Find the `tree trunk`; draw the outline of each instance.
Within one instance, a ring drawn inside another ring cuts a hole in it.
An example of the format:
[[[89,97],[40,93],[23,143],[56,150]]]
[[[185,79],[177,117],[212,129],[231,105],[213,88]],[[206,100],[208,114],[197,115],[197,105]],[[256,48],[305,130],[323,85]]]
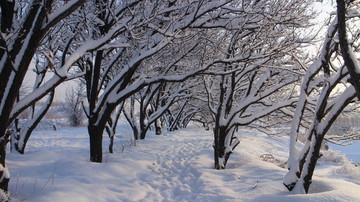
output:
[[[157,135],[161,135],[162,133],[161,123],[158,122],[160,122],[158,118],[154,123],[155,129],[155,134]]]
[[[214,155],[215,169],[219,169],[218,170],[227,168],[226,167],[226,164],[231,152],[227,152],[230,154],[225,154],[225,139],[227,134],[226,133],[226,127],[222,126],[221,126],[214,128]]]
[[[140,133],[140,139],[145,139],[146,135],[146,132],[143,130],[141,130]]]
[[[133,127],[132,126],[133,132],[134,140],[138,140],[139,138],[139,132],[137,128],[135,127],[137,126]]]
[[[150,127],[148,127],[145,125],[143,125],[140,129],[140,139],[145,139],[147,132],[149,128]]]
[[[116,134],[116,130],[118,121],[120,117],[121,112],[123,108],[124,102],[123,102],[117,110],[115,116],[109,118],[107,122],[108,124],[105,128],[108,135],[110,139],[109,148],[109,153],[113,153],[114,138]]]
[[[311,154],[310,152],[307,154],[312,156],[308,156],[307,159],[309,162],[304,165],[306,165],[308,166],[303,169],[307,169],[304,172],[305,174],[303,178],[303,186],[306,193],[308,193],[309,188],[312,182],[312,178],[317,161],[319,159],[320,155],[320,151],[322,142],[324,135],[322,134],[317,135],[315,130],[314,140],[312,141],[315,141],[311,149],[310,147]]]
[[[40,122],[45,115],[49,109],[52,103],[54,96],[54,90],[50,92],[49,97],[47,101],[39,111],[38,113],[25,123],[25,127],[18,132],[14,133],[15,137],[16,138],[13,138],[15,150],[21,154],[24,154],[26,145],[28,140],[30,137],[33,131]],[[18,134],[20,136],[16,137]]]
[[[114,136],[113,134],[110,138],[109,149],[109,153],[113,153],[113,146],[114,140]]]
[[[223,167],[220,166],[219,159],[219,151],[218,146],[214,141],[214,146],[213,144],[214,150],[214,168],[218,170],[219,170]]]
[[[6,139],[4,139],[0,141],[0,163],[2,167],[2,168],[0,171],[0,177],[1,175],[0,182],[0,189],[2,189],[6,194],[8,191],[8,185],[10,178],[9,172],[7,167],[6,166],[5,162],[6,156]],[[7,136],[9,135],[4,135]]]
[[[88,130],[90,141],[90,161],[92,162],[96,162],[101,163],[102,161],[102,134],[103,130],[102,130],[96,125],[89,123]]]
[[[109,149],[109,153],[113,153],[113,145],[115,133],[116,132],[111,124],[113,124],[111,121],[110,124],[108,120],[108,123],[109,125],[105,127],[105,129],[108,134],[110,142],[108,148]]]
[[[358,70],[356,58],[350,55],[354,55],[351,49],[348,44],[347,36],[346,31],[346,1],[344,0],[337,0],[337,8],[338,26],[339,44],[341,49],[341,53],[343,57],[344,62],[349,72],[351,77],[350,82],[354,87],[357,93],[358,98],[360,99],[360,75],[358,72]]]

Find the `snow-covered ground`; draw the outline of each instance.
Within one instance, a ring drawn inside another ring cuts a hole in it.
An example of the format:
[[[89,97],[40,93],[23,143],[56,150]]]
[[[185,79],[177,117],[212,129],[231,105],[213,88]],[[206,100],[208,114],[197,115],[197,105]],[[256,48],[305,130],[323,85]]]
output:
[[[343,146],[339,145],[330,144],[330,146],[332,149],[341,151],[352,161],[358,164],[360,164],[360,140],[353,140],[350,145]]]
[[[212,158],[212,134],[194,126],[184,130],[169,133],[159,136],[149,134],[145,140],[136,142],[136,146],[131,146],[131,132],[125,128],[119,129],[114,154],[104,153],[104,163],[89,163],[88,137],[86,128],[64,128],[58,131],[36,131],[30,139],[25,155],[9,153],[7,162],[12,176],[9,188],[14,201],[50,201],[54,202],[87,201],[268,201],[360,201],[360,167],[356,167],[338,152],[330,151],[324,154],[317,167],[310,194],[304,195],[290,194],[282,184],[282,180],[287,171],[284,167],[288,153],[288,141],[286,137],[271,137],[253,131],[239,130],[241,137],[241,143],[231,157],[226,170],[214,170]],[[107,137],[104,135],[104,152],[107,147]]]

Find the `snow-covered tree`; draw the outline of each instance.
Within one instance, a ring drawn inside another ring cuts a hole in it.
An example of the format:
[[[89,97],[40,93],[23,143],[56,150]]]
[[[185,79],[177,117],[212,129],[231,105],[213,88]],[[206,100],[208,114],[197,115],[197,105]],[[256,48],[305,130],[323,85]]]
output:
[[[19,114],[32,105],[54,90],[58,85],[66,80],[79,76],[77,70],[71,70],[77,67],[76,61],[77,61],[89,52],[100,48],[107,44],[112,44],[109,46],[121,47],[126,46],[120,41],[118,41],[116,37],[120,30],[126,28],[126,23],[113,26],[106,34],[98,35],[91,31],[86,31],[93,22],[102,23],[97,17],[89,12],[84,12],[84,7],[79,11],[79,7],[90,1],[80,0],[62,0],[58,1],[50,0],[36,0],[32,1],[14,0],[12,1],[1,1],[1,6],[0,67],[0,88],[5,89],[0,92],[0,121],[5,124],[0,125],[0,163],[2,166],[0,172],[0,188],[6,192],[9,179],[9,173],[5,164],[5,146],[10,133],[6,132],[8,127]],[[59,47],[56,54],[51,55],[50,52],[44,52],[46,56],[54,56],[53,58],[47,57],[51,65],[53,74],[50,79],[45,82],[36,89],[15,103],[16,98],[25,75],[30,66],[35,54],[43,42],[48,39],[53,43],[59,43]],[[47,36],[56,33],[54,38]]]
[[[245,9],[253,12],[244,13],[243,28],[233,31],[223,31],[216,35],[218,43],[213,46],[221,49],[219,57],[233,58],[239,55],[243,56],[243,60],[232,63],[217,65],[211,68],[212,72],[209,72],[209,76],[205,76],[205,87],[208,99],[208,105],[212,115],[214,135],[214,160],[216,169],[224,169],[231,154],[239,142],[236,132],[238,127],[247,126],[260,127],[258,123],[264,117],[278,111],[278,116],[282,113],[281,109],[288,107],[293,107],[295,101],[294,84],[298,82],[301,74],[300,69],[293,60],[294,51],[307,41],[294,32],[307,24],[308,17],[305,11],[308,5],[307,1],[265,1],[252,1],[248,4],[244,3]],[[291,18],[284,17],[286,13],[292,13]],[[266,17],[268,14],[271,18]]]
[[[281,70],[274,68],[261,68],[251,65],[245,65],[244,69],[240,69],[229,74],[220,76],[219,84],[207,80],[207,90],[209,93],[209,103],[214,119],[214,157],[216,169],[224,169],[229,158],[236,146],[240,143],[236,132],[238,127],[255,125],[254,127],[259,127],[254,124],[262,118],[276,111],[286,107],[292,107],[295,101],[294,95],[290,94],[283,97],[277,97],[278,93],[288,86],[298,81],[298,76],[291,73],[290,67],[287,68],[290,70]]]
[[[20,123],[17,117],[13,122],[12,126],[14,130],[11,135],[11,148],[15,150],[21,154],[24,154],[27,142],[30,137],[32,132],[40,122],[45,115],[49,109],[51,105],[54,98],[54,89],[48,93],[48,97],[46,101],[42,105],[40,109],[36,109],[36,105],[35,103],[29,106],[28,112],[29,112],[27,119],[25,119],[24,123]],[[34,82],[33,90],[39,88],[44,81],[46,74],[50,69],[49,63],[44,61],[42,63],[38,55],[35,60],[35,66],[34,71],[36,75]],[[18,101],[21,99],[19,95]]]
[[[115,136],[116,134],[117,124],[119,120],[122,110],[123,110],[124,102],[123,102],[114,110],[110,118],[108,119],[107,124],[105,129],[108,135],[110,140],[109,147],[109,153],[113,153],[113,149]]]
[[[357,92],[356,90],[357,82],[353,82],[356,77],[349,73],[352,67],[359,68],[359,61],[356,57],[354,52],[358,51],[357,46],[359,39],[358,35],[359,29],[353,25],[359,22],[353,21],[358,18],[359,3],[355,1],[352,2],[338,1],[338,10],[337,15],[329,26],[322,45],[322,49],[317,59],[308,68],[301,85],[299,98],[293,120],[291,129],[290,144],[290,155],[288,161],[288,165],[289,171],[284,179],[284,185],[290,190],[297,193],[308,193],[312,180],[312,176],[314,172],[317,162],[320,157],[320,149],[326,134],[334,122],[340,114],[348,105],[356,100]],[[304,124],[304,113],[307,108],[313,108],[310,124]],[[304,130],[306,139],[304,144],[301,148],[296,144],[299,135]],[[346,37],[350,38],[352,42],[346,42]],[[345,29],[353,34],[346,35]],[[347,20],[347,25],[345,28],[345,13]],[[349,58],[351,61],[346,62]]]
[[[84,116],[83,107],[82,107],[85,95],[84,94],[84,84],[81,82],[77,82],[74,86],[68,87],[68,88],[65,94],[64,101],[63,100],[64,105],[63,106],[66,114],[65,115],[67,118],[70,125],[71,126],[79,126],[82,124]]]
[[[163,122],[166,126],[168,131],[174,131],[182,128],[186,128],[186,127],[191,120],[192,116],[196,113],[189,106],[189,100],[192,96],[188,96],[183,99],[179,100],[171,106],[170,106],[169,110],[166,111],[162,117]]]
[[[191,96],[185,91],[189,88],[183,83],[158,83],[147,86],[132,97],[131,103],[130,110],[124,109],[124,114],[133,129],[134,135],[135,140],[140,139],[145,139],[147,132],[150,128],[152,124],[164,114],[172,105],[180,100],[186,99]],[[160,106],[155,108],[151,103],[158,94],[159,93],[163,94],[159,98],[159,102],[164,104]],[[137,100],[134,103],[134,97]],[[131,113],[137,113],[135,114],[129,114]],[[133,110],[136,108],[137,110]]]
[[[358,98],[360,98],[360,65],[356,55],[353,49],[358,50],[358,42],[359,34],[360,30],[352,27],[360,25],[358,19],[360,15],[358,11],[360,6],[359,5],[360,1],[355,1],[337,0],[337,7],[338,29],[338,33],[339,43],[341,50],[342,57],[345,65],[349,72],[351,79],[350,83],[352,84],[355,89],[357,93]],[[350,18],[352,20],[348,20],[348,27],[346,23],[346,18]],[[352,39],[348,41],[348,37]]]
[[[1,28],[0,47],[0,88],[3,89],[0,93],[0,120],[2,124],[0,127],[0,158],[1,170],[0,189],[6,192],[10,176],[5,163],[5,156],[6,154],[5,147],[8,137],[6,131],[9,125],[15,118],[19,114],[28,106],[31,105],[49,92],[53,90],[53,86],[63,81],[66,77],[66,72],[69,68],[71,64],[64,65],[67,67],[57,69],[57,78],[48,83],[47,90],[43,88],[39,87],[36,93],[17,102],[17,107],[13,106],[25,75],[29,67],[37,48],[48,32],[57,24],[80,6],[85,0],[60,1],[46,0],[23,1],[21,0],[14,0],[12,1],[1,1]],[[55,2],[58,6],[54,6]]]
[[[159,1],[134,1],[117,3],[97,4],[102,6],[96,6],[103,12],[98,12],[98,17],[101,21],[100,26],[97,32],[100,36],[108,33],[108,27],[124,27],[116,33],[116,39],[126,46],[120,48],[116,48],[109,46],[105,49],[98,51],[91,56],[84,60],[87,71],[85,78],[87,85],[87,91],[89,103],[89,107],[86,112],[89,119],[88,129],[90,138],[90,160],[96,162],[102,162],[102,136],[106,123],[114,110],[118,105],[137,92],[146,86],[160,82],[173,81],[182,81],[196,73],[204,70],[210,66],[210,63],[185,74],[170,75],[165,73],[154,76],[147,76],[145,71],[141,71],[144,63],[146,59],[154,55],[172,43],[176,39],[195,34],[189,28],[220,27],[227,27],[238,26],[237,21],[231,21],[234,17],[235,13],[242,12],[241,8],[235,8],[230,6],[231,0],[213,1]],[[109,69],[117,69],[113,75],[112,80],[107,80]],[[225,62],[222,58],[221,60],[212,61],[212,63]],[[110,11],[108,12],[102,11],[102,7]]]
[[[197,78],[190,78],[180,84],[178,84],[171,82],[164,82],[158,90],[150,103],[152,111],[156,111],[165,107],[168,108],[162,113],[161,117],[154,121],[154,127],[157,135],[161,134],[162,130],[166,128],[169,132],[178,129],[186,127],[191,118],[194,113],[188,110],[189,105],[188,104],[190,99],[194,96],[193,89],[201,83]],[[181,74],[187,70],[190,71],[203,65],[198,62],[199,54],[203,51],[204,47],[202,45],[204,42],[202,31],[200,32],[196,31],[196,35],[189,35],[186,37],[175,40],[161,51],[152,57],[146,62],[147,66],[146,70],[148,75],[156,76],[156,75],[165,73],[170,76],[171,75]],[[168,105],[169,95],[178,92],[176,87],[173,86],[178,86],[182,91],[186,88],[186,92],[181,99],[176,99],[172,104]]]

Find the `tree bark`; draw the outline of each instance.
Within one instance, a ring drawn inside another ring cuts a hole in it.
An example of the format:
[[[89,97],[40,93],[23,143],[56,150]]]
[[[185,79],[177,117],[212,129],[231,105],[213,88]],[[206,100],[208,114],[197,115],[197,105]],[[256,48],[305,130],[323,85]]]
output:
[[[162,134],[162,130],[161,123],[159,123],[160,121],[158,118],[157,121],[156,119],[154,123],[155,131],[156,136],[157,135],[161,135]]]
[[[223,126],[219,126],[214,129],[214,155],[215,169],[219,169],[218,170],[227,168],[226,167],[227,161],[230,155],[231,154],[225,154],[225,148],[226,150],[225,144],[226,132],[226,128]],[[227,159],[226,156],[226,155],[228,155]]]
[[[359,70],[356,64],[355,59],[351,55],[352,50],[351,49],[348,44],[347,36],[346,31],[346,4],[345,0],[337,0],[337,8],[338,26],[339,44],[341,49],[341,53],[343,57],[344,62],[350,74],[351,78],[350,82],[354,87],[357,93],[358,98],[360,99],[360,75],[358,72]]]
[[[89,123],[88,130],[88,131],[90,139],[90,161],[92,162],[96,162],[101,163],[102,161],[102,130],[98,130],[100,129],[96,126],[98,125],[90,124]]]
[[[306,169],[306,174],[303,178],[303,186],[306,193],[308,193],[309,189],[310,186],[312,182],[312,178],[317,161],[318,160],[320,156],[320,152],[322,141],[324,137],[324,135],[322,134],[317,134],[315,130],[314,139],[314,145],[311,153],[307,154],[312,156],[308,157],[310,160],[307,165]]]
[[[142,128],[140,132],[140,139],[145,139],[147,130]]]
[[[76,9],[86,1],[80,1],[67,8],[65,12],[59,14],[56,19],[55,19],[44,28],[43,26],[48,14],[45,6],[51,6],[52,0],[36,0],[29,4],[29,9],[22,15],[26,16],[21,24],[10,45],[1,36],[0,43],[1,48],[0,53],[0,60],[4,62],[0,68],[0,100],[1,104],[0,115],[0,163],[2,168],[0,172],[0,188],[6,192],[8,191],[9,174],[5,165],[6,145],[8,138],[7,128],[17,115],[27,107],[22,108],[16,112],[10,117],[14,104],[16,98],[27,71],[35,53],[41,41],[49,30],[49,29]],[[11,33],[14,23],[13,21],[17,11],[15,9],[17,1],[11,1],[1,0],[0,7],[1,5],[1,32],[5,34]],[[38,100],[39,100],[60,83],[56,83],[50,90],[39,95],[26,106],[29,106]]]
[[[8,191],[8,185],[10,178],[10,177],[8,174],[8,168],[7,168],[5,163],[6,155],[6,139],[4,139],[0,140],[0,164],[1,164],[3,168],[0,171],[1,180],[0,181],[0,189],[2,189],[6,194]],[[4,135],[7,136],[9,135]]]
[[[113,153],[114,137],[115,136],[111,136],[110,138],[109,149],[109,153]]]
[[[43,107],[33,119],[26,121],[31,125],[27,125],[28,123],[25,123],[25,127],[27,127],[22,130],[24,131],[20,131],[20,135],[25,137],[15,137],[16,143],[15,141],[14,146],[15,150],[21,154],[23,154],[25,153],[25,149],[27,142],[31,135],[33,131],[40,122],[45,115],[49,109],[52,103],[54,96],[55,91],[51,91],[53,92],[50,92],[49,97],[47,101]]]
[[[4,33],[8,33],[12,27],[13,21],[14,11],[15,1],[10,1],[2,0],[1,3],[1,17],[2,21],[1,26],[1,32]]]

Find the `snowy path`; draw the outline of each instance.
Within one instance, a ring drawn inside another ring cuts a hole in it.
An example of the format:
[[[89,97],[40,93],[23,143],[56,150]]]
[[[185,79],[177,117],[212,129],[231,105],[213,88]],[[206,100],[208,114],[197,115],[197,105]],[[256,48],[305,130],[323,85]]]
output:
[[[162,175],[158,181],[151,183],[153,187],[157,187],[165,199],[173,199],[177,201],[182,200],[195,200],[199,195],[199,193],[203,193],[203,184],[200,178],[201,172],[198,167],[196,167],[199,156],[204,149],[208,149],[210,142],[200,140],[204,139],[199,136],[191,136],[177,140],[175,144],[157,154],[157,164],[154,164],[154,170]]]
[[[212,133],[201,131],[192,132],[194,133],[175,133],[165,137],[171,139],[170,145],[168,139],[165,145],[161,145],[165,148],[156,151],[157,161],[149,168],[159,176],[148,182],[150,186],[159,192],[163,201],[224,201],[229,200],[234,201],[239,200],[240,194],[227,188],[226,184],[230,186],[235,184],[240,185],[238,177],[231,172],[223,171],[214,170],[212,158]]]
[[[273,138],[250,131],[242,131],[241,143],[230,159],[226,170],[213,170],[212,134],[199,128],[193,127],[185,130],[173,132],[160,136],[150,135],[144,140],[138,141],[136,146],[129,146],[129,132],[124,128],[123,136],[119,136],[115,143],[115,154],[106,153],[107,140],[104,135],[104,162],[100,164],[88,162],[88,138],[85,128],[67,129],[54,132],[37,132],[31,137],[26,155],[8,154],[8,163],[12,177],[9,188],[16,201],[59,202],[125,201],[159,201],[163,202],[194,201],[281,201],[357,201],[360,197],[360,182],[335,173],[342,167],[332,162],[322,161],[314,179],[314,192],[307,195],[291,195],[281,183],[287,169],[277,166],[286,159],[287,153],[286,149],[287,143],[286,139],[280,138]],[[260,156],[264,154],[270,154],[280,161],[275,163],[262,161]],[[326,157],[331,161],[335,157]]]

